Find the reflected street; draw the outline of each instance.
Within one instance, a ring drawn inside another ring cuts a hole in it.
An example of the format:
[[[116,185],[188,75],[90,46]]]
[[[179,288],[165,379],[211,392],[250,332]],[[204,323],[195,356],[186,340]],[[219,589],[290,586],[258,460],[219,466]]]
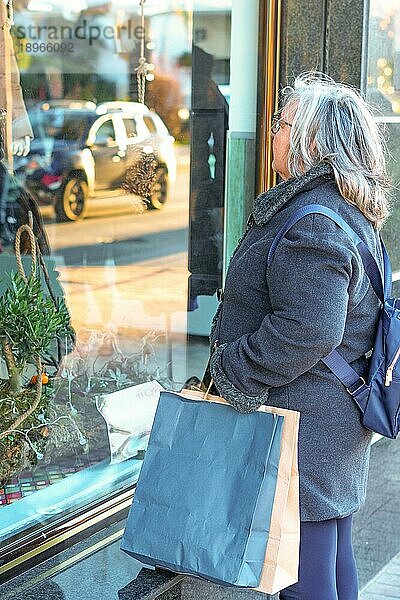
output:
[[[162,210],[142,210],[140,203],[136,197],[128,195],[91,199],[87,216],[83,221],[56,224],[51,209],[42,209],[48,235],[67,303],[71,312],[75,330],[79,333],[82,329],[111,330],[127,340],[152,330],[165,331],[167,319],[172,333],[184,334],[186,324],[187,287],[188,207],[189,172],[188,165],[188,149],[184,147],[178,150],[178,169],[176,181],[171,185],[168,201]]]

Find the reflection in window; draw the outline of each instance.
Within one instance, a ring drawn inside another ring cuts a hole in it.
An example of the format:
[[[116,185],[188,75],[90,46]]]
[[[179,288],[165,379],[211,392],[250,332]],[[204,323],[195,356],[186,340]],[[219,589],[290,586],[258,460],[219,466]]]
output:
[[[400,39],[398,1],[389,0],[383,3],[376,0],[371,0],[370,7],[368,61],[367,98],[386,115],[400,113],[400,51],[398,50]]]
[[[399,200],[400,164],[400,30],[399,5],[398,0],[371,0],[370,5],[367,71],[367,99],[377,110],[377,120],[381,123],[387,142],[388,148],[387,157],[390,176],[394,185],[393,196]],[[400,211],[397,203],[393,203],[392,213],[383,230],[383,235],[391,258],[394,271],[400,271],[400,247],[398,243],[398,238],[400,227]],[[393,281],[398,280],[396,272]]]
[[[109,142],[115,141],[115,136],[114,127],[111,118],[102,124],[98,129],[96,134],[95,141],[96,144],[105,144]]]
[[[152,118],[147,116],[144,116],[143,118],[146,125],[150,133],[156,133],[157,131],[157,129]]]
[[[133,117],[131,118],[125,118],[123,119],[126,131],[127,137],[130,138],[137,136],[137,128],[135,119]]]
[[[39,111],[33,112],[32,110],[29,114],[34,135],[36,139],[51,138],[62,140],[78,141],[82,139],[87,131],[90,123],[87,117],[87,113],[80,113],[76,111],[58,110]]]
[[[1,543],[22,539],[25,533],[126,488],[137,481],[143,457],[143,445],[152,422],[143,399],[132,409],[133,387],[154,379],[166,387],[179,390],[189,376],[201,375],[208,353],[208,331],[216,307],[215,290],[221,278],[225,143],[228,105],[218,86],[229,86],[231,0],[220,0],[210,11],[200,7],[201,16],[189,11],[162,8],[159,0],[146,0],[146,60],[153,65],[154,79],[146,82],[146,107],[138,104],[136,72],[140,45],[135,37],[135,27],[140,25],[137,2],[107,3],[96,9],[95,3],[77,13],[65,9],[65,1],[52,0],[52,11],[41,5],[40,20],[42,38],[52,32],[53,39],[41,39],[46,49],[35,53],[26,51],[31,35],[38,36],[38,13],[32,9],[34,3],[19,3],[15,13],[15,31],[26,36],[14,40],[26,104],[35,134],[28,157],[15,157],[15,169],[30,194],[31,207],[40,207],[52,251],[48,269],[55,297],[64,297],[70,312],[76,340],[61,340],[61,367],[47,366],[49,404],[32,425],[43,433],[43,451],[0,483]],[[82,35],[67,41],[73,45],[73,53],[61,45],[62,27],[83,32],[85,23],[108,33],[92,43]],[[109,438],[123,435],[123,461],[111,465]],[[16,265],[11,242],[1,256],[5,274]],[[124,136],[123,119],[128,138],[136,137],[133,143],[107,149],[103,144]],[[191,48],[197,18],[203,31],[202,50]],[[101,123],[94,138],[98,147],[84,143],[95,122]],[[18,200],[15,190],[10,188],[8,211]],[[124,185],[133,174],[143,185]],[[192,90],[196,97],[195,114],[190,114]],[[119,39],[111,39],[109,31],[122,31]]]

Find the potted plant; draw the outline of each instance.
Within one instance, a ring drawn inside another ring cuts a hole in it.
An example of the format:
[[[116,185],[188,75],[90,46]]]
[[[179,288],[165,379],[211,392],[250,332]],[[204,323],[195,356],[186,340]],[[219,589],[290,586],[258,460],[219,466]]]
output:
[[[6,377],[0,380],[0,481],[7,479],[15,473],[26,467],[36,463],[43,455],[43,450],[49,431],[49,404],[51,397],[51,381],[43,369],[42,361],[59,336],[71,335],[70,317],[63,299],[54,300],[43,292],[41,281],[36,269],[36,242],[31,228],[24,224],[18,231],[16,241],[16,252],[19,272],[9,274],[9,286],[0,299],[0,350],[6,366]],[[28,278],[24,272],[19,251],[20,234],[25,230],[31,238],[32,271]]]

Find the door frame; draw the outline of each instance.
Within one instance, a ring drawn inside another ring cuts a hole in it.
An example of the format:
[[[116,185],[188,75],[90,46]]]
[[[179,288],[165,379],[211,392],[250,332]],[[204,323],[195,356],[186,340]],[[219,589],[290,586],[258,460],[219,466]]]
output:
[[[258,194],[271,188],[276,182],[276,176],[272,169],[272,142],[270,134],[270,125],[272,117],[278,106],[278,94],[280,77],[281,17],[281,0],[260,0],[259,37],[259,52],[258,105],[257,109],[258,119],[256,147],[256,193]]]

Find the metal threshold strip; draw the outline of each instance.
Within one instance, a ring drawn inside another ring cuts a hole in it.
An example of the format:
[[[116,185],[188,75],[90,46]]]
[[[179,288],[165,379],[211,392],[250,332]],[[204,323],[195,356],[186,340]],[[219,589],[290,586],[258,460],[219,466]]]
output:
[[[17,593],[21,594],[43,581],[52,577],[65,570],[94,553],[98,551],[121,538],[124,530],[121,529],[100,541],[92,545],[86,549],[76,554],[68,559],[30,579],[18,587]],[[7,592],[1,596],[1,600],[10,600],[16,597],[15,594],[16,590],[13,589],[9,592]]]
[[[26,562],[31,561],[43,553],[66,541],[82,532],[123,511],[127,511],[130,507],[136,485],[123,492],[116,494],[111,498],[99,500],[91,506],[83,507],[79,512],[66,516],[61,520],[43,528],[11,543],[2,548],[0,555],[0,583],[4,583],[8,579],[13,576],[12,572]]]

